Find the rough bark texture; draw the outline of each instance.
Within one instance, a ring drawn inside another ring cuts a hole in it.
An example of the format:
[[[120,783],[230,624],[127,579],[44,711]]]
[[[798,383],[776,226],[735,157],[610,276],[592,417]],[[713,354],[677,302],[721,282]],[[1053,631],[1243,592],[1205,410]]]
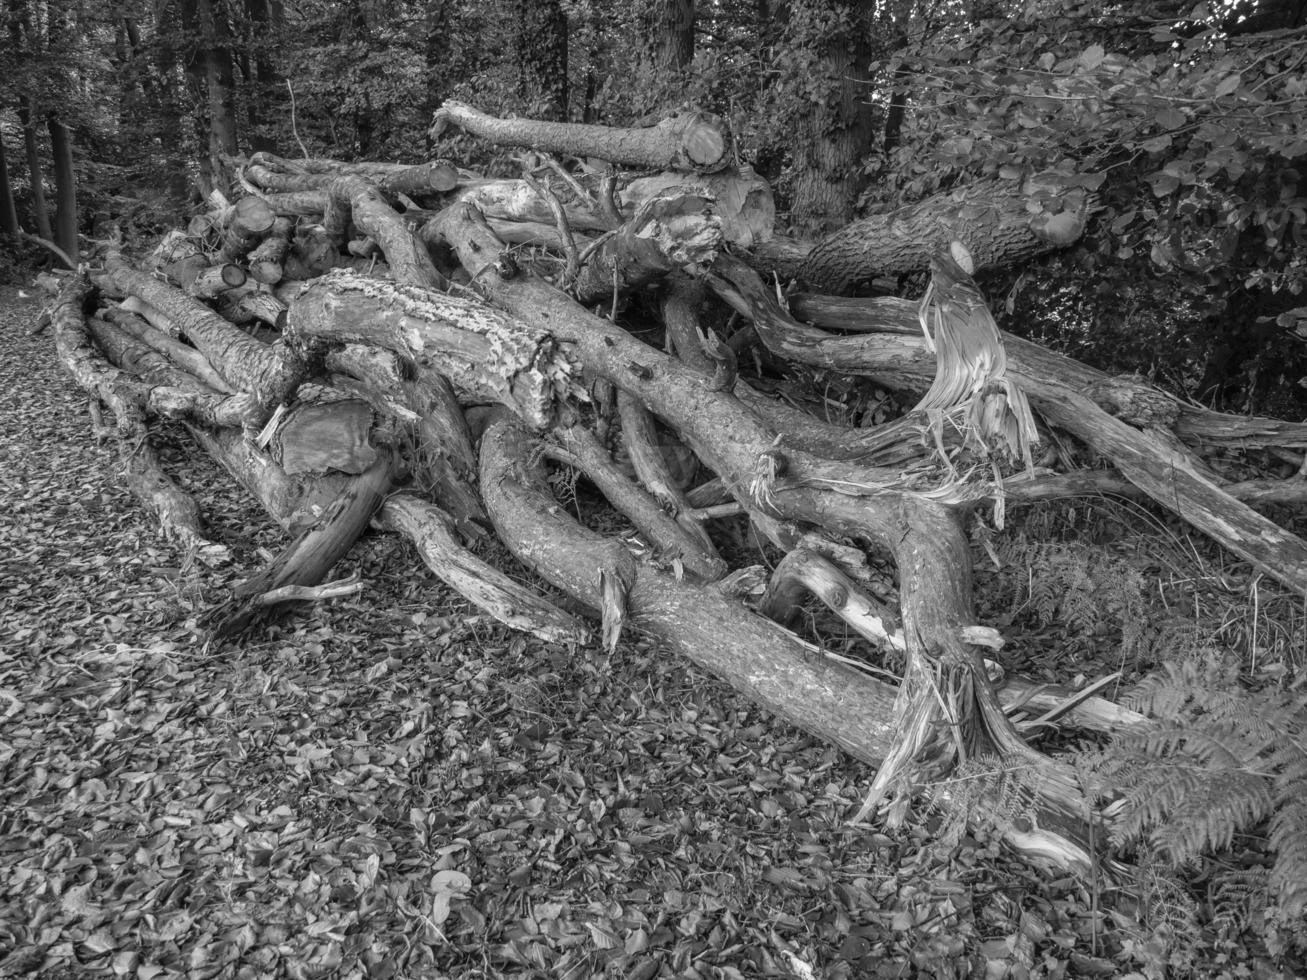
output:
[[[894,733],[889,723],[892,689],[835,663],[810,656],[808,647],[782,628],[748,612],[743,606],[713,590],[689,585],[634,559],[620,543],[582,527],[553,501],[528,433],[506,418],[493,424],[482,439],[481,481],[491,519],[516,556],[552,584],[597,610],[601,604],[600,569],[613,569],[626,586],[626,602],[632,624],[657,635],[674,651],[706,668],[793,724],[841,747],[863,761],[877,764],[893,743]]]
[[[695,0],[647,0],[644,14],[647,41],[655,68],[662,73],[681,71],[689,67],[694,55]]]
[[[19,233],[19,226],[3,141],[0,139],[0,233],[16,239]]]
[[[425,246],[384,199],[374,185],[354,175],[334,178],[328,189],[329,198],[343,208],[357,227],[380,245],[396,278],[409,284],[437,288],[447,286],[445,278],[437,271]]]
[[[213,311],[156,279],[132,268],[119,253],[111,252],[106,262],[109,271],[121,289],[138,296],[170,318],[182,335],[198,348],[229,384],[240,390],[251,392],[265,408],[278,404],[289,395],[302,377],[303,365],[284,345],[268,346],[246,335]]]
[[[669,118],[652,127],[627,129],[515,119],[497,119],[460,102],[446,102],[436,115],[435,131],[437,135],[447,127],[454,126],[498,144],[525,146],[575,156],[597,156],[616,163],[640,167],[710,172],[722,169],[730,162],[729,141],[723,122],[717,117],[699,112],[689,112]]]
[[[383,527],[401,533],[411,541],[430,570],[444,582],[475,605],[511,628],[528,632],[547,642],[576,644],[589,642],[593,633],[582,621],[554,607],[543,598],[518,584],[459,545],[453,529],[453,520],[437,507],[411,494],[401,493],[390,497],[381,509],[378,519]]]
[[[1295,591],[1307,595],[1307,543],[1265,518],[1220,489],[1192,458],[1169,440],[1116,419],[1082,392],[1107,376],[1028,342],[1004,336],[1009,372],[1040,414],[1117,463],[1126,477],[1149,496]],[[933,375],[933,358],[921,335],[836,337],[798,323],[781,309],[770,292],[740,261],[724,256],[715,266],[714,286],[725,300],[753,319],[765,344],[773,351],[793,360],[849,374],[864,374],[898,387],[921,390]],[[911,304],[881,304],[903,323]]]
[[[515,38],[519,68],[518,93],[522,98],[537,101],[536,115],[545,120],[566,121],[568,110],[568,31],[567,17],[560,0],[515,0],[516,27]]]
[[[713,262],[722,244],[721,222],[712,211],[709,199],[677,186],[644,200],[630,221],[603,239],[590,254],[571,291],[582,305],[589,305],[609,298],[616,292],[622,294],[651,285],[678,268],[700,269]]]
[[[141,494],[172,526],[187,527],[186,500],[156,486],[159,473],[145,440],[151,418],[176,417],[296,536],[285,553],[213,615],[218,631],[240,629],[264,616],[269,604],[343,593],[318,583],[377,509],[398,471],[407,489],[380,511],[379,526],[405,534],[430,567],[478,607],[549,642],[584,642],[589,631],[465,551],[490,523],[511,552],[600,618],[609,650],[632,627],[658,637],[782,716],[880,768],[864,813],[885,802],[897,820],[915,782],[992,752],[1037,776],[1034,819],[1016,821],[994,799],[972,812],[1025,854],[1085,873],[1096,864],[1101,816],[1084,799],[1070,770],[1036,754],[1004,711],[984,658],[998,634],[976,621],[964,516],[977,503],[1032,500],[1079,489],[1126,486],[1147,493],[1254,564],[1307,595],[1307,545],[1238,502],[1307,498],[1307,481],[1222,483],[1198,452],[1238,444],[1307,447],[1307,424],[1237,420],[1183,405],[1135,378],[1114,378],[999,333],[959,254],[940,257],[930,237],[967,237],[984,264],[1030,253],[1079,233],[1084,209],[1026,219],[1018,189],[997,193],[983,185],[878,220],[875,247],[839,267],[846,284],[862,281],[868,251],[906,268],[932,268],[928,301],[842,300],[818,293],[786,300],[743,262],[718,250],[726,198],[737,198],[740,239],[758,243],[768,230],[749,223],[750,181],[723,171],[688,183],[712,184],[721,216],[679,175],[657,174],[617,203],[617,177],[594,183],[554,162],[516,182],[463,182],[459,204],[400,216],[383,197],[383,183],[435,196],[434,168],[346,172],[330,161],[284,161],[256,154],[246,179],[278,194],[214,200],[188,256],[162,247],[152,265],[176,270],[231,319],[262,315],[287,335],[269,346],[113,254],[101,281],[131,294],[114,324],[84,319],[85,284],[60,294],[53,333],[68,372],[116,413],[118,435],[146,449],[136,460]],[[786,551],[759,609],[782,621],[813,593],[866,638],[907,661],[897,690],[834,663],[736,598],[762,590],[762,566],[727,572],[704,522],[743,515],[752,534]],[[930,392],[902,419],[856,430],[809,413],[814,390],[782,370],[787,362]],[[558,256],[507,246],[470,202],[498,209],[518,238],[564,251],[565,272],[558,277],[588,302],[667,277],[660,299],[666,352],[590,311],[536,274],[564,267]],[[238,283],[238,266],[179,265],[215,248],[243,206],[280,218],[266,260],[281,267]],[[636,529],[621,540],[581,528],[550,491],[547,458],[583,474]],[[1037,469],[1025,448],[1051,428],[1104,455],[1116,473],[1053,473]],[[588,154],[589,128],[470,115],[468,128]],[[698,320],[706,285],[753,324],[724,340]],[[1104,729],[1141,720],[1127,713],[1077,705],[1080,719]],[[337,271],[307,283],[288,281],[344,262],[395,275],[399,283]],[[893,586],[874,568],[883,559],[897,566],[899,609],[884,607]],[[429,243],[458,295],[437,290]],[[580,260],[573,229],[604,232]],[[599,131],[611,156],[632,131]],[[1018,411],[1027,394],[1047,426]],[[798,319],[855,332],[840,337]],[[795,260],[793,242],[772,251]]]
[[[1045,210],[1033,215],[1026,208],[1031,199],[1031,189],[996,181],[981,181],[894,211],[851,222],[813,247],[799,268],[798,276],[821,290],[847,295],[878,276],[898,274],[927,268],[930,256],[956,239],[970,251],[976,270],[1018,262],[1073,242],[1083,231],[1088,214],[1088,205],[1055,214]]]
[[[321,343],[369,342],[400,352],[448,377],[455,387],[482,401],[496,401],[510,406],[532,425],[545,428],[560,420],[561,397],[566,397],[579,371],[546,329],[526,329],[509,316],[478,303],[431,290],[379,282],[342,270],[324,276],[302,291],[290,307],[286,335],[308,350]]]
[[[33,220],[38,237],[50,241],[54,240],[54,233],[50,218],[44,190],[44,170],[41,160],[34,116],[34,100],[29,99],[19,105],[17,112],[22,129],[31,191]]]
[[[852,215],[858,195],[867,182],[860,163],[873,146],[875,113],[867,98],[867,66],[871,59],[874,34],[871,23],[877,5],[869,0],[794,0],[789,21],[808,30],[822,19],[833,27],[825,28],[816,56],[817,72],[829,96],[812,100],[797,120],[798,131],[791,143],[796,174],[790,221],[802,231],[826,232],[844,225]]]

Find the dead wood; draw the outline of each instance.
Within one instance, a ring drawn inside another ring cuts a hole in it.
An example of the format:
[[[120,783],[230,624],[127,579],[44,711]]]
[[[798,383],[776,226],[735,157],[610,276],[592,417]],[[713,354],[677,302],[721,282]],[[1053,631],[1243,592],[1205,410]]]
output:
[[[271,605],[267,595],[290,586],[314,586],[319,584],[365,529],[390,488],[396,460],[390,450],[383,447],[377,451],[376,460],[368,469],[347,479],[340,491],[310,525],[300,532],[266,568],[237,587],[231,599],[210,612],[205,618],[216,639],[238,634],[250,628],[254,619],[267,613]],[[261,480],[260,476],[251,475],[250,479]],[[293,599],[294,593],[283,593]]]
[[[412,443],[408,461],[417,483],[437,501],[463,537],[469,541],[481,536],[487,519],[476,488],[476,460],[469,428],[448,379],[439,373],[416,366],[391,350],[362,344],[346,344],[330,352],[325,360],[335,386],[365,398],[382,416],[394,419],[398,428]]]
[[[564,400],[571,394],[579,371],[546,328],[528,329],[508,315],[482,304],[443,293],[373,280],[342,270],[324,276],[304,289],[290,306],[286,332],[297,346],[309,353],[325,344],[359,342],[384,347],[416,361],[424,361],[474,400],[506,404],[535,427],[548,428],[566,414]]]
[[[295,388],[303,374],[303,363],[282,344],[270,347],[250,338],[213,311],[158,280],[135,269],[116,251],[111,251],[106,260],[106,267],[122,289],[139,297],[168,318],[182,335],[198,349],[231,386],[255,395],[262,407],[268,408],[284,400]]]
[[[284,276],[283,263],[289,248],[293,225],[287,217],[279,216],[275,220],[273,226],[268,235],[249,255],[248,262],[250,274],[256,281],[274,287]]]
[[[276,216],[271,207],[257,196],[247,196],[239,199],[233,207],[223,215],[222,244],[220,254],[222,261],[233,262],[242,258],[255,247],[273,228]]]
[[[821,241],[807,254],[797,272],[799,278],[823,290],[844,295],[877,277],[926,269],[932,255],[959,240],[972,254],[976,270],[1018,262],[1071,243],[1083,233],[1091,204],[1082,191],[1076,197],[1039,203],[1042,188],[1027,182],[1024,186],[1000,181],[979,181],[896,210],[855,221]]]
[[[224,394],[232,394],[236,390],[222,378],[196,349],[176,339],[123,307],[104,308],[100,315],[137,340],[161,352],[176,366],[196,378],[207,387]]]
[[[208,541],[202,532],[199,510],[192,498],[178,487],[165,471],[148,439],[144,412],[150,400],[150,386],[128,378],[124,372],[109,364],[91,344],[82,307],[90,292],[89,283],[79,277],[68,281],[51,307],[52,330],[60,359],[73,378],[92,398],[109,406],[114,414],[125,483],[134,496],[155,516],[165,536],[176,542],[189,553],[201,553],[211,562],[222,561],[227,550]]]
[[[1300,594],[1307,594],[1307,544],[1228,494],[1201,470],[1206,469],[1173,441],[1112,416],[1085,393],[1107,377],[1056,353],[1005,335],[1003,340],[1013,378],[1047,422],[1072,434],[1109,459],[1139,489],[1223,545]],[[776,353],[796,361],[849,374],[863,374],[895,387],[921,390],[934,360],[923,337],[904,334],[837,337],[799,323],[787,314],[753,271],[733,257],[723,256],[715,265],[709,281],[722,298],[753,320],[764,343]],[[881,312],[904,323],[907,311],[906,305],[881,304]]]
[[[546,642],[576,644],[588,643],[593,633],[582,621],[556,608],[542,597],[526,589],[458,544],[453,519],[436,506],[409,493],[399,493],[389,497],[376,517],[382,527],[401,534],[410,540],[429,569],[445,583],[477,607],[511,628],[531,633]]]
[[[633,217],[619,228],[605,235],[590,252],[571,290],[582,305],[589,305],[654,284],[675,269],[701,270],[714,260],[722,244],[721,220],[712,212],[710,200],[689,188],[673,186],[651,195],[640,204]]]
[[[498,144],[521,146],[579,157],[599,157],[613,163],[646,168],[712,172],[724,168],[730,161],[730,142],[723,120],[713,115],[695,111],[681,113],[650,127],[630,129],[521,119],[498,119],[461,102],[446,101],[436,113],[432,134],[437,139],[449,128],[455,127]]]
[[[647,541],[650,560],[661,567],[677,569],[697,580],[708,582],[718,579],[727,572],[727,567],[717,554],[716,550],[697,527],[693,533],[666,512],[651,494],[621,473],[609,454],[590,430],[576,425],[556,431],[554,445],[547,446],[546,451],[551,457],[585,474],[605,496],[614,509],[628,517]]]
[[[252,193],[233,204],[216,197],[193,231],[152,259],[217,304],[223,317],[111,255],[108,268],[148,324],[116,312],[117,325],[79,319],[85,292],[64,302],[56,341],[68,370],[114,410],[145,484],[162,474],[143,439],[151,416],[177,416],[294,537],[282,555],[210,616],[218,635],[250,627],[279,604],[357,590],[317,586],[375,513],[377,525],[410,538],[433,571],[491,617],[555,643],[586,642],[587,629],[464,550],[488,522],[517,557],[600,618],[602,642],[610,651],[624,630],[645,630],[791,721],[880,768],[865,807],[900,820],[915,786],[991,753],[1034,777],[1038,804],[1028,825],[984,799],[974,813],[1029,857],[1085,872],[1106,830],[1067,768],[1034,752],[1024,739],[1059,718],[1105,731],[1141,722],[1085,690],[1052,692],[1003,678],[987,657],[1002,638],[976,620],[964,519],[970,508],[1094,490],[1149,494],[1266,572],[1307,594],[1307,546],[1237,501],[1307,500],[1307,479],[1227,483],[1199,453],[1236,445],[1307,448],[1307,425],[1231,418],[1183,404],[1135,378],[1113,378],[998,331],[963,259],[939,252],[963,241],[980,266],[1009,262],[1074,240],[1091,205],[1078,191],[1059,199],[1042,188],[980,184],[854,224],[813,247],[771,236],[771,191],[746,169],[727,170],[728,145],[716,121],[692,113],[640,131],[497,119],[450,102],[436,120],[500,142],[710,174],[657,174],[630,182],[613,171],[599,180],[531,156],[524,180],[482,181],[441,163],[417,167],[253,157],[243,174]],[[783,628],[810,594],[907,665],[896,688],[827,658]],[[790,363],[926,394],[916,412],[859,430],[822,415],[823,398],[786,373]],[[582,528],[548,490],[547,459],[583,474],[636,529],[621,540]],[[738,597],[763,591],[761,566],[729,572],[703,524],[725,515],[747,515],[754,537],[784,551],[755,614]],[[772,269],[837,291],[931,265],[933,281],[926,305],[890,298],[848,300],[811,292],[778,299]],[[667,354],[584,307],[659,284]],[[1050,427],[1099,453],[1115,470],[1051,473]],[[705,284],[752,325],[728,339],[698,322]],[[867,555],[897,566],[898,609],[886,604],[894,588],[868,570]],[[261,238],[247,268],[208,266],[199,245],[236,259]],[[256,315],[273,327],[267,345],[231,327]],[[723,240],[754,249],[749,266],[719,251]],[[412,484],[377,511],[396,474]],[[559,271],[576,300],[538,276]],[[163,488],[149,506],[185,508]],[[242,213],[277,216],[260,232]],[[349,264],[398,281],[331,270]],[[276,411],[256,443],[253,426]],[[472,435],[485,431],[478,465]]]

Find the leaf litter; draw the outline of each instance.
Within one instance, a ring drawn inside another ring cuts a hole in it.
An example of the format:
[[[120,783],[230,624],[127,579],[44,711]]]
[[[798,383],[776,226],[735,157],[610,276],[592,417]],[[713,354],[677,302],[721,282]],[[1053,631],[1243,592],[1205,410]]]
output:
[[[872,774],[831,747],[777,721],[726,686],[633,633],[612,656],[525,639],[493,623],[446,590],[396,538],[368,535],[343,563],[369,584],[360,597],[313,606],[243,646],[206,653],[194,624],[209,598],[256,567],[279,535],[249,497],[174,427],[156,433],[165,466],[200,505],[214,540],[231,548],[232,565],[212,569],[175,552],[116,481],[116,448],[95,445],[85,398],[61,373],[47,339],[27,335],[38,308],[0,292],[0,495],[0,976],[159,978],[653,977],[1074,976],[1115,969],[1097,942],[1101,928],[1081,882],[1041,879],[976,838],[940,847],[925,820],[894,837],[847,825]]]

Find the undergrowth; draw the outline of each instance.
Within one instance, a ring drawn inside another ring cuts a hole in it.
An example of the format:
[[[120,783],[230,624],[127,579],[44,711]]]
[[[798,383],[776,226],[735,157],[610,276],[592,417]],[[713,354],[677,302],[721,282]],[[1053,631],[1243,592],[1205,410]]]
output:
[[[975,535],[979,604],[1046,674],[1065,679],[1122,671],[1122,691],[1106,693],[1150,718],[1145,725],[1119,733],[1103,744],[1075,749],[1070,757],[1089,797],[1104,807],[1116,847],[1136,856],[1139,936],[1132,952],[1149,976],[1183,975],[1193,960],[1196,927],[1210,951],[1228,950],[1241,936],[1256,935],[1271,956],[1300,956],[1307,951],[1307,689],[1305,605],[1139,505],[1100,499],[1033,508],[1005,536],[992,536],[982,526]],[[1000,800],[998,812],[1014,816],[1031,806],[1030,777],[998,760],[981,758],[958,771],[946,786],[952,806],[980,791]]]

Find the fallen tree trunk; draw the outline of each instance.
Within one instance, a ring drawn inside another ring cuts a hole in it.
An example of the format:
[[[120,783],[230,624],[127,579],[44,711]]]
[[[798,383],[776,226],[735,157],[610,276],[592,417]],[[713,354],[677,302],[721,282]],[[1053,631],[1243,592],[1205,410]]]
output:
[[[138,296],[169,319],[181,334],[193,343],[228,383],[236,389],[252,393],[262,407],[268,408],[284,400],[295,388],[303,374],[303,364],[283,345],[269,347],[249,337],[213,311],[156,279],[132,268],[118,252],[111,252],[105,261],[107,268],[122,290]]]
[[[681,187],[675,187],[649,197],[641,204],[633,217],[619,228],[604,236],[590,252],[570,290],[579,303],[589,305],[651,285],[678,269],[698,270],[712,263],[722,244],[721,221],[711,212],[708,200]]]
[[[809,655],[807,647],[786,630],[749,612],[742,605],[711,589],[696,588],[633,558],[623,546],[581,526],[555,504],[527,432],[503,417],[491,425],[483,438],[481,483],[494,527],[516,556],[557,587],[597,610],[605,606],[604,578],[619,580],[621,599],[633,625],[656,635],[668,648],[702,666],[782,718],[869,763],[880,764],[899,742],[891,708],[890,688],[834,662]],[[998,808],[972,817],[997,827],[1019,849],[1065,867],[1087,868],[1088,855],[1048,829],[1020,825]]]
[[[797,269],[798,277],[816,287],[839,294],[849,293],[877,277],[926,269],[931,255],[957,240],[973,255],[976,270],[1017,262],[1069,244],[1082,235],[1089,213],[1089,202],[1080,191],[1079,201],[1068,201],[1068,210],[1053,210],[1041,203],[1033,216],[1027,206],[1038,200],[1036,187],[984,180],[890,212],[854,221],[815,245]]]
[[[590,642],[592,632],[583,622],[549,604],[546,600],[521,586],[459,545],[453,532],[454,521],[437,507],[410,494],[401,493],[389,497],[378,514],[380,526],[401,534],[411,541],[430,570],[454,590],[510,628],[530,633],[546,642],[580,644]]]
[[[226,560],[228,550],[207,540],[202,531],[199,509],[189,495],[182,491],[166,473],[146,434],[145,411],[151,402],[152,386],[128,378],[122,371],[105,362],[91,344],[81,307],[90,293],[90,285],[82,278],[69,279],[51,308],[52,330],[60,360],[78,384],[113,410],[126,483],[130,491],[156,517],[166,537],[177,542],[186,552],[203,556],[210,564]]]
[[[310,355],[326,343],[368,342],[426,362],[474,400],[499,402],[509,406],[535,427],[549,428],[566,415],[564,399],[572,393],[578,370],[546,329],[525,330],[504,313],[448,294],[370,280],[342,270],[320,278],[300,293],[291,306],[286,328],[288,338]]]
[[[724,168],[730,161],[730,142],[723,121],[716,116],[699,112],[686,112],[664,120],[655,126],[635,129],[617,129],[609,127],[519,119],[498,119],[461,102],[447,101],[437,111],[431,133],[436,139],[452,126],[499,144],[521,146],[579,157],[594,156],[614,163],[646,168],[712,172]]]

